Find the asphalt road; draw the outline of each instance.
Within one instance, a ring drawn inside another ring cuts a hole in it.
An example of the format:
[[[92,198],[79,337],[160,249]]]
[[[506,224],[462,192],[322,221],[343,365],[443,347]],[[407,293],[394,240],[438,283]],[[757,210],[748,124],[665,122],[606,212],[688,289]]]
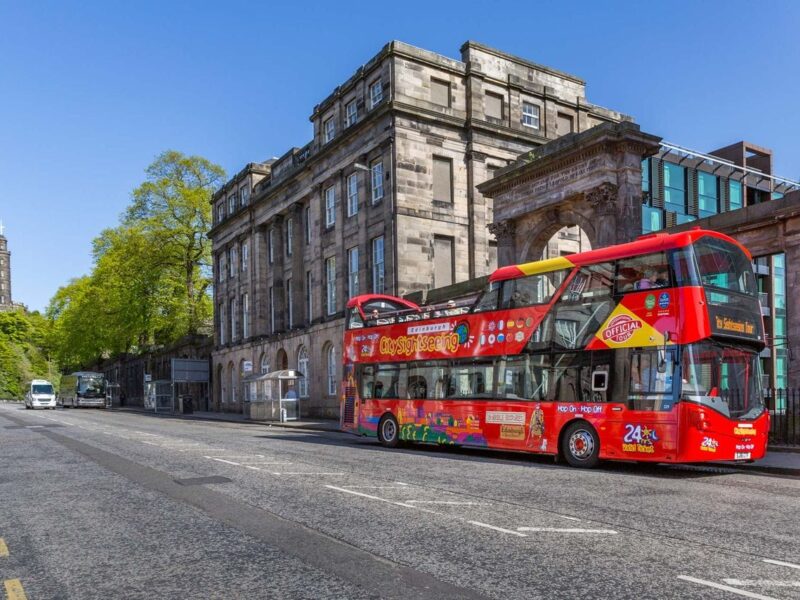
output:
[[[420,446],[388,450],[374,442],[343,434],[292,430],[257,425],[203,422],[97,410],[24,411],[17,405],[0,403],[0,580],[9,599],[80,598],[612,598],[800,598],[800,479],[713,468],[612,464],[590,472],[554,465],[547,458]]]

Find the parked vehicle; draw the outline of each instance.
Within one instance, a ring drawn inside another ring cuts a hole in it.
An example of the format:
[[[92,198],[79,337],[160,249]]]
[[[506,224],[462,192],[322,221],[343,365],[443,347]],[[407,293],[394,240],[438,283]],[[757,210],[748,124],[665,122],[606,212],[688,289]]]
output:
[[[45,408],[55,409],[57,404],[54,386],[49,381],[40,379],[35,379],[30,382],[25,398],[25,405],[26,409]]]
[[[106,392],[107,388],[106,381],[102,373],[92,372],[76,372],[62,377],[59,395],[59,404],[64,407],[78,408],[83,406],[105,408],[107,404]]]

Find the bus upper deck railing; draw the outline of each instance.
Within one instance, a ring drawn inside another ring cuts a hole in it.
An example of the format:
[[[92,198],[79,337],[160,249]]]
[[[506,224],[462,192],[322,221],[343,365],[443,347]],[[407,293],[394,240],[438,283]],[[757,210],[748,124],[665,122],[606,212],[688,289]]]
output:
[[[475,300],[471,299],[468,303],[464,302],[447,303],[435,305],[421,306],[419,310],[409,309],[390,311],[367,315],[363,323],[351,322],[350,329],[356,328],[382,326],[415,321],[422,321],[466,314],[470,312]]]

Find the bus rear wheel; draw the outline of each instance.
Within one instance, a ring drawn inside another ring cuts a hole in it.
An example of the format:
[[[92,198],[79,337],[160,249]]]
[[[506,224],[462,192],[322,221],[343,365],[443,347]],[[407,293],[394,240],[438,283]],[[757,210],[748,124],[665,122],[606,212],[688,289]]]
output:
[[[386,414],[381,419],[378,426],[378,439],[383,446],[390,448],[394,448],[398,446],[399,442],[399,429],[398,424],[394,416],[390,414]]]
[[[591,468],[597,465],[599,461],[599,439],[595,430],[590,424],[581,421],[570,424],[563,433],[561,444],[561,451],[562,455],[570,466],[582,468]]]

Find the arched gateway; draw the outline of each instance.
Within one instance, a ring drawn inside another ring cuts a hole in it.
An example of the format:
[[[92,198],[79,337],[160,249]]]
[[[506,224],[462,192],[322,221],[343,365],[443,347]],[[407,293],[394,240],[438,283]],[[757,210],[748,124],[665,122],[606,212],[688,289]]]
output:
[[[538,260],[551,237],[563,227],[578,225],[586,234],[593,249],[635,239],[642,231],[642,181],[641,161],[658,151],[661,138],[642,132],[637,124],[629,122],[604,124],[580,133],[565,136],[521,156],[511,165],[497,172],[494,178],[478,186],[483,195],[494,199],[494,222],[488,227],[498,240],[498,265],[504,265]]]

